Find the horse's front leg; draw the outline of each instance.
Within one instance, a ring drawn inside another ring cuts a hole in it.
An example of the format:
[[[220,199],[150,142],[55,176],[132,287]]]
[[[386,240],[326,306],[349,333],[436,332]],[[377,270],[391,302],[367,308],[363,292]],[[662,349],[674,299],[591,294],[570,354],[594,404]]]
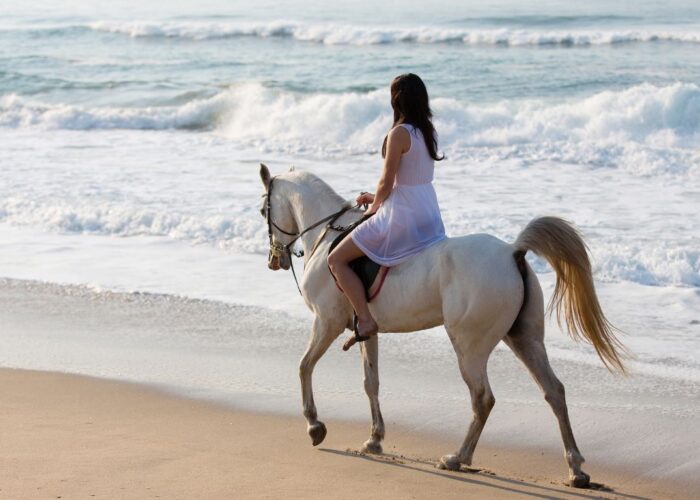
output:
[[[317,419],[317,412],[313,397],[312,380],[312,373],[317,362],[327,350],[330,345],[340,334],[344,330],[344,325],[340,325],[324,320],[317,315],[314,320],[311,337],[306,351],[300,362],[299,372],[301,381],[303,405],[303,412],[308,424],[307,431],[311,438],[314,446],[318,445],[324,440],[327,431],[325,425]]]
[[[364,385],[370,404],[372,418],[371,437],[363,444],[363,451],[368,453],[381,454],[382,450],[381,442],[384,438],[385,433],[384,424],[380,408],[378,393],[379,389],[378,362],[378,336],[374,335],[368,340],[360,344],[364,367]]]

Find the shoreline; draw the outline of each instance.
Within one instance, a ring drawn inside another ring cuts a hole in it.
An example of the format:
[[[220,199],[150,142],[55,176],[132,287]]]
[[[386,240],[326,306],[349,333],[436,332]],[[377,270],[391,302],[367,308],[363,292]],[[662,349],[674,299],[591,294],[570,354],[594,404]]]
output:
[[[140,384],[62,373],[0,368],[0,387],[5,397],[0,422],[4,427],[1,494],[12,497],[32,495],[73,497],[86,495],[127,497],[136,494],[153,497],[158,495],[219,497],[237,493],[239,497],[254,498],[285,496],[289,498],[324,498],[331,487],[336,498],[381,497],[399,498],[437,496],[442,498],[531,496],[537,498],[684,498],[692,493],[675,484],[631,475],[609,467],[590,464],[586,467],[598,489],[578,490],[565,486],[566,468],[561,453],[479,445],[472,468],[455,473],[434,468],[440,456],[456,447],[458,443],[391,424],[382,456],[365,455],[358,451],[369,431],[369,425],[331,419],[326,421],[329,433],[324,443],[313,449],[305,432],[304,418],[242,411],[218,403],[188,399]]]

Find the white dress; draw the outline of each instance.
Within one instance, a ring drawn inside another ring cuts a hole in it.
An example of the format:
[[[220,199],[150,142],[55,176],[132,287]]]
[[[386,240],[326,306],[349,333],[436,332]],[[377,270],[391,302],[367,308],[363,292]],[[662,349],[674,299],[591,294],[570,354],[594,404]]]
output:
[[[424,249],[446,238],[435,191],[432,183],[434,171],[434,160],[430,157],[421,131],[409,124],[401,124],[409,133],[411,140],[410,149],[402,155],[392,191],[373,216],[353,230],[351,237],[355,244],[373,261],[384,266],[393,266],[399,264]]]

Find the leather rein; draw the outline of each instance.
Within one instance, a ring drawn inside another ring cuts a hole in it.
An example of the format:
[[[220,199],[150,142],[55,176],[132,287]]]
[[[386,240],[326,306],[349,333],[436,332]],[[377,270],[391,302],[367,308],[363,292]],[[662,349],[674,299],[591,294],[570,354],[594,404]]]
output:
[[[267,192],[261,196],[265,197],[266,215],[266,219],[268,230],[268,235],[270,247],[268,261],[273,257],[279,257],[285,254],[288,256],[293,276],[299,293],[303,296],[294,268],[292,256],[300,258],[304,256],[304,250],[295,250],[292,248],[295,242],[300,239],[303,235],[326,222],[326,227],[316,240],[307,258],[311,258],[319,245],[329,230],[344,232],[353,229],[367,218],[364,216],[358,220],[346,226],[336,226],[334,224],[342,215],[351,210],[360,208],[360,204],[352,206],[347,203],[339,210],[321,219],[300,231],[294,232],[290,232],[283,229],[272,220],[271,209],[271,196],[273,184],[275,177],[272,177],[268,185]],[[292,240],[285,244],[275,241],[273,234],[273,227],[283,234],[294,237]]]

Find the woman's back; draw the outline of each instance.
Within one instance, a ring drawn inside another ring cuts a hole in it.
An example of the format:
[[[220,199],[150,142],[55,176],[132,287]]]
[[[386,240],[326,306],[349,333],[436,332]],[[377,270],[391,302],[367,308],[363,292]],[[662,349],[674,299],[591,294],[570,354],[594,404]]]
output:
[[[382,204],[374,216],[356,228],[352,234],[353,241],[371,260],[385,266],[397,265],[423,249],[444,239],[445,234],[435,191],[432,184],[434,169],[434,162],[429,153],[421,130],[409,124],[401,124],[408,132],[411,139],[411,147],[401,157],[393,188],[389,196]]]
[[[395,185],[415,185],[431,183],[433,179],[434,169],[434,161],[430,156],[421,130],[410,124],[400,124],[408,131],[411,141],[411,145],[409,150],[402,155],[395,181]]]
[[[361,194],[357,202],[370,200],[372,204],[365,213],[371,217],[351,231],[351,241],[342,242],[329,256],[329,265],[357,314],[356,336],[343,345],[345,350],[364,336],[376,334],[379,329],[368,308],[366,297],[361,282],[348,266],[351,260],[362,254],[380,265],[389,266],[397,265],[429,246],[446,238],[435,191],[432,184],[435,160],[441,159],[436,150],[437,146],[427,90],[422,80],[416,74],[408,73],[395,77],[391,84],[391,103],[394,117],[392,129],[385,138],[382,150],[384,161],[384,172],[377,186],[376,194]],[[410,144],[407,148],[405,131],[409,134]],[[419,129],[410,123],[421,124]]]

